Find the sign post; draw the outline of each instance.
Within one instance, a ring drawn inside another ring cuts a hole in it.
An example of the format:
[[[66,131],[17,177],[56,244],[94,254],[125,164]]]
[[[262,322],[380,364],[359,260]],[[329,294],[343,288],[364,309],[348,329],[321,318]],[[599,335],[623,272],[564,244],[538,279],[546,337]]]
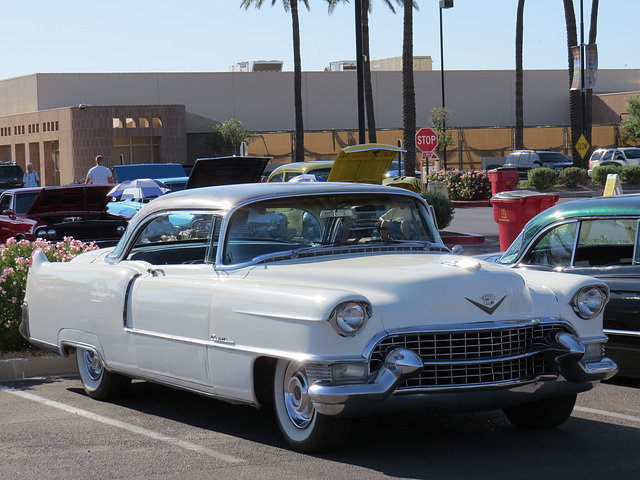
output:
[[[428,171],[428,157],[432,155],[438,144],[438,137],[434,130],[430,128],[421,128],[416,134],[416,146],[422,153],[421,174],[423,183],[427,183],[426,179]]]

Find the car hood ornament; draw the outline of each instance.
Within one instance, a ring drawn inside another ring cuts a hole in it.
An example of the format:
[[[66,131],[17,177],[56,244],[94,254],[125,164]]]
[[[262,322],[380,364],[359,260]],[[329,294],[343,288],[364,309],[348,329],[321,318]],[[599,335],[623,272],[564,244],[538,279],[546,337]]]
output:
[[[476,306],[487,314],[492,315],[501,304],[506,298],[506,295],[496,302],[496,297],[492,294],[486,294],[481,297],[481,302],[478,302],[466,297],[464,298],[471,303]]]

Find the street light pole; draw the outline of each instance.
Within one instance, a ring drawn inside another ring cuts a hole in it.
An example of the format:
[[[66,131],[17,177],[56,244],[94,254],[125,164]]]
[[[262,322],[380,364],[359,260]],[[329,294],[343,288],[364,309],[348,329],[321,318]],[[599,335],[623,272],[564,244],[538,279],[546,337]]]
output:
[[[440,36],[441,82],[441,95],[443,114],[442,128],[445,135],[446,135],[446,121],[445,98],[444,62],[443,33],[443,27],[442,10],[446,8],[453,8],[453,0],[440,0],[439,5],[439,14]],[[443,148],[443,169],[447,170],[447,155],[446,144]]]
[[[355,12],[356,66],[357,90],[358,129],[359,134],[358,144],[365,144],[365,113],[364,92],[363,37],[362,12],[362,5],[361,0],[355,0]]]

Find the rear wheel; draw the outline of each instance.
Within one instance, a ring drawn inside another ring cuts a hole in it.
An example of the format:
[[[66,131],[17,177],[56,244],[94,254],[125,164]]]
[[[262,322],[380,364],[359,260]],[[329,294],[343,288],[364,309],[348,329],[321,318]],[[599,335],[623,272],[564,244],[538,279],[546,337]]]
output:
[[[90,397],[100,400],[105,400],[119,396],[126,392],[132,379],[107,371],[104,367],[98,356],[92,351],[86,349],[76,348],[76,359],[79,373],[82,384],[85,391]]]
[[[540,400],[513,407],[502,409],[508,419],[516,426],[531,429],[548,429],[556,427],[562,424],[570,417],[576,401],[577,394]]]
[[[339,447],[346,441],[350,428],[350,419],[337,418],[320,414],[316,412],[308,395],[308,381],[304,367],[294,362],[280,360],[277,365],[274,380],[274,395],[276,414],[280,429],[288,444],[295,450],[308,453],[318,452]]]

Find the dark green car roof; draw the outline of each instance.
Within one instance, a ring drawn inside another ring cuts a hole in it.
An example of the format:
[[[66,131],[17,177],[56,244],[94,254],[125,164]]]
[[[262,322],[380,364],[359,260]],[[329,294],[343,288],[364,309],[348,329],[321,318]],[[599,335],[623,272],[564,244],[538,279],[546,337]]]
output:
[[[567,220],[575,218],[595,217],[630,216],[640,216],[640,194],[629,194],[619,196],[597,197],[576,200],[556,205],[541,212],[527,223],[523,231],[524,239],[524,243],[527,244],[542,230],[549,225],[560,220]]]

